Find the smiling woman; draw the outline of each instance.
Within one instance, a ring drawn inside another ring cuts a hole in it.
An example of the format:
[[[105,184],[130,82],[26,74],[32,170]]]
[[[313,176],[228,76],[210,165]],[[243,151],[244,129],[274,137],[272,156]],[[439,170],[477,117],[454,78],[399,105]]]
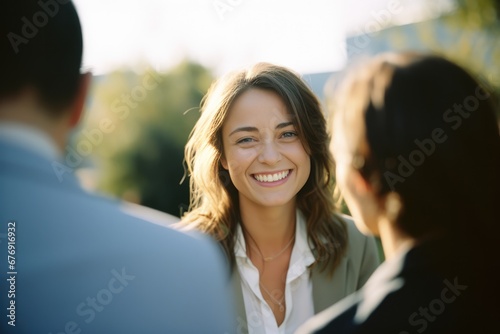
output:
[[[379,263],[374,239],[365,237],[358,232],[350,219],[339,215],[333,204],[333,185],[330,174],[332,166],[325,120],[316,97],[298,75],[283,67],[261,63],[248,70],[227,75],[213,85],[203,100],[200,117],[192,132],[185,150],[187,168],[190,178],[191,206],[180,225],[184,228],[196,228],[215,237],[224,249],[233,269],[231,277],[239,315],[237,321],[241,329],[246,327],[250,333],[292,333],[308,318],[361,287]]]

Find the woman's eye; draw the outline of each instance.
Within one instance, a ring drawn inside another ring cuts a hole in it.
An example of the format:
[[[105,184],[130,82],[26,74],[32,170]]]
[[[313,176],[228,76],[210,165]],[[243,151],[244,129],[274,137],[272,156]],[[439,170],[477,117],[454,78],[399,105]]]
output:
[[[237,144],[244,143],[249,143],[253,141],[253,139],[251,138],[243,138],[241,139],[240,139],[236,142]]]
[[[284,132],[282,135],[283,138],[287,138],[296,137],[297,135],[297,133],[296,132],[288,131],[289,132]]]

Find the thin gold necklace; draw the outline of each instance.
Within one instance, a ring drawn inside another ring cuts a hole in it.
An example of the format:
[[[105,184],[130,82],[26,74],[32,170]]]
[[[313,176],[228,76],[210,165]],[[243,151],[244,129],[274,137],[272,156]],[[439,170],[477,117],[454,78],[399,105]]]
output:
[[[259,280],[260,287],[261,286],[266,293],[270,298],[272,302],[279,306],[279,310],[280,312],[284,312],[285,310],[285,308],[283,304],[285,298],[284,294],[283,296],[281,299],[281,300],[276,299]]]
[[[246,231],[247,235],[248,235],[255,245],[255,246],[251,244],[249,245],[253,248],[258,252],[264,262],[269,262],[277,258],[282,254],[283,254],[285,250],[287,250],[292,243],[295,237],[295,233],[290,240],[283,249],[273,256],[267,257],[264,256],[260,250],[255,240],[254,239],[248,231]]]
[[[265,267],[265,262],[269,262],[279,257],[284,251],[290,247],[295,238],[295,232],[289,242],[285,246],[283,249],[273,256],[269,257],[264,257],[257,244],[255,240],[248,231],[244,229],[246,233],[255,245],[250,244],[251,247],[257,251],[264,262],[261,275],[263,275]],[[285,300],[285,295],[279,300],[274,297],[265,286],[261,282],[259,278],[259,284],[263,290],[269,297],[274,304],[278,305],[280,313],[285,311],[285,307],[283,304]]]

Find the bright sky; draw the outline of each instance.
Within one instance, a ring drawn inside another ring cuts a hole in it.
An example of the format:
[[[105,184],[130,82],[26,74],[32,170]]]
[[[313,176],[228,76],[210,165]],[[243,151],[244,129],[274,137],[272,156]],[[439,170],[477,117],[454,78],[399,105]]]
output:
[[[391,3],[402,10],[391,19],[397,21],[410,12],[414,13],[414,0],[211,0],[74,0],[83,25],[85,46],[84,67],[91,69],[96,75],[118,68],[152,66],[158,70],[165,71],[187,57],[210,68],[219,74],[249,66],[257,61],[265,61],[287,66],[302,73],[326,72],[340,69],[345,63],[344,43],[346,32],[362,22],[375,21],[374,14],[390,7]]]

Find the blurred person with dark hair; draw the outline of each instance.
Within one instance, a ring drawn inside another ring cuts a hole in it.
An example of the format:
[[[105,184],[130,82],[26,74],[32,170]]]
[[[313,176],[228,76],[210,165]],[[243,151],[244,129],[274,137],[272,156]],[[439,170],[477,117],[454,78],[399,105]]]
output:
[[[89,194],[80,187],[73,173],[65,172],[62,179],[58,169],[65,164],[62,155],[70,132],[80,118],[91,76],[80,72],[82,53],[82,34],[78,16],[72,1],[38,0],[8,1],[0,12],[0,179],[0,222],[2,266],[0,276],[1,314],[0,328],[2,333],[165,333],[224,333],[234,327],[230,297],[224,283],[227,271],[218,247],[206,237],[185,234],[165,226],[178,220],[173,217],[148,209]]]
[[[336,179],[355,221],[365,233],[380,236],[386,259],[362,289],[312,319],[299,329],[298,333],[487,333],[499,332],[494,318],[499,312],[497,279],[500,212],[500,138],[492,96],[462,68],[439,56],[408,53],[379,55],[349,74],[334,97],[332,150],[336,164]]]
[[[248,69],[228,74],[215,82],[203,100],[200,117],[192,132],[186,148],[186,161],[190,177],[191,195],[191,210],[183,217],[181,226],[197,229],[215,237],[225,251],[232,268],[233,290],[237,300],[238,330],[251,333],[292,333],[306,320],[361,287],[379,264],[378,254],[374,238],[364,236],[356,228],[351,218],[340,214],[333,202],[333,184],[330,173],[332,165],[326,122],[318,100],[300,76],[287,68],[267,63],[259,63]]]

